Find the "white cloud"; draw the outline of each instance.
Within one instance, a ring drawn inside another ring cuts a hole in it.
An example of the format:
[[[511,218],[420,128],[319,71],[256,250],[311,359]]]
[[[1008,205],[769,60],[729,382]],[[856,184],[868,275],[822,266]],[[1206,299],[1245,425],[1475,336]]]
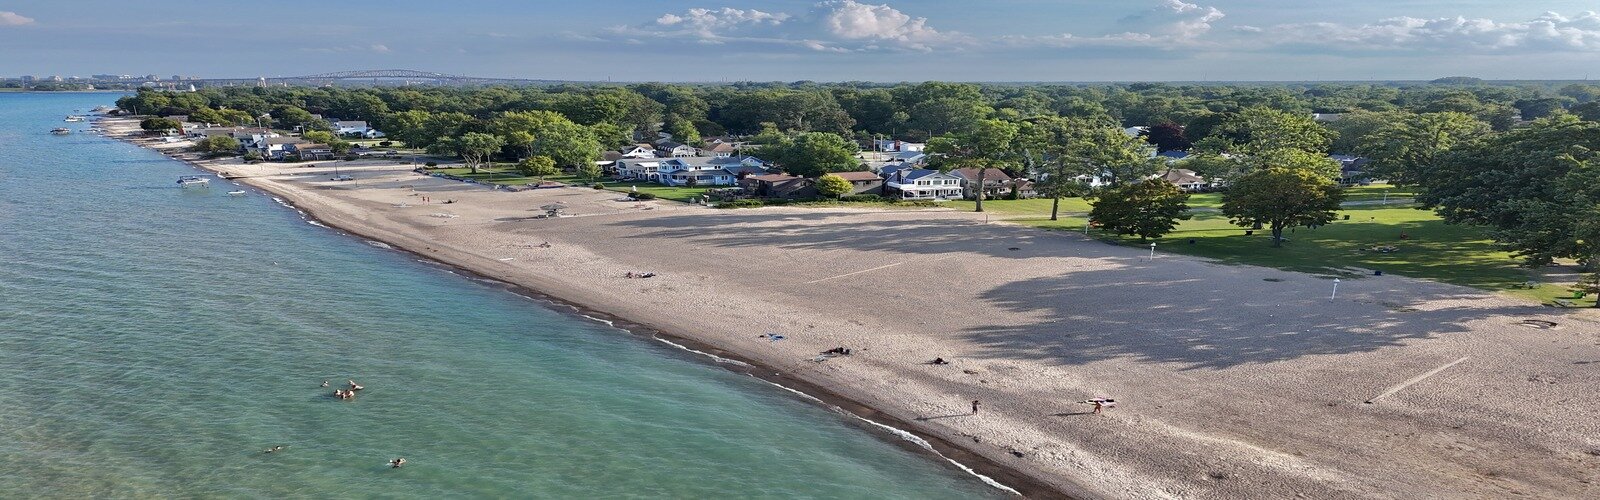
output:
[[[0,11],[0,26],[18,26],[32,24],[36,21],[32,18],[26,17],[11,11]]]
[[[681,13],[668,13],[643,26],[611,28],[613,35],[636,38],[640,36],[712,44],[735,42],[769,43],[825,52],[849,52],[882,49],[929,51],[938,48],[950,48],[967,40],[958,34],[944,33],[928,26],[926,18],[914,17],[888,5],[860,3],[854,0],[828,0],[814,4],[805,14],[797,15],[731,8],[712,9],[698,8]]]
[[[391,52],[390,48],[383,44],[373,44],[369,46],[370,50],[377,53],[387,53]]]
[[[1274,26],[1265,30],[1266,42],[1285,45],[1310,42],[1350,49],[1389,50],[1445,50],[1465,52],[1498,53],[1531,50],[1600,51],[1600,14],[1585,12],[1575,17],[1568,17],[1555,13],[1548,13],[1528,22],[1502,22],[1482,18],[1448,17],[1427,19],[1410,17],[1395,17],[1368,24],[1348,25],[1329,23],[1299,23]]]
[[[1039,46],[1064,48],[1092,46],[1160,47],[1165,48],[1198,43],[1200,38],[1211,31],[1214,23],[1225,17],[1224,13],[1215,7],[1199,5],[1178,0],[1162,0],[1157,6],[1124,18],[1118,24],[1129,31],[1100,35],[1084,35],[1069,33],[1041,36],[1010,36],[999,39],[1011,46]]]

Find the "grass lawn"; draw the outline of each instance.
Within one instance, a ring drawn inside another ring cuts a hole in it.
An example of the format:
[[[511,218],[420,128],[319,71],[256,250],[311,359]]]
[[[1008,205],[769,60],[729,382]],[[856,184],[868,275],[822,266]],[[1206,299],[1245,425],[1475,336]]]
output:
[[[661,199],[685,202],[691,202],[708,191],[712,187],[674,187],[650,183],[624,184],[605,180],[601,182],[608,190],[626,193],[636,186],[639,193],[652,193]],[[535,183],[538,179],[525,177],[508,167],[497,167],[493,168],[480,168],[476,175],[466,168],[434,169],[430,171],[504,185],[523,185]],[[545,176],[545,180],[563,183],[574,186],[591,186],[592,181],[583,180],[571,175]]]
[[[1547,283],[1531,290],[1516,287],[1532,278],[1528,270],[1518,266],[1519,260],[1498,249],[1481,228],[1446,224],[1431,211],[1419,210],[1409,204],[1349,206],[1339,214],[1351,216],[1349,221],[1340,220],[1315,230],[1296,227],[1282,248],[1272,247],[1269,230],[1260,230],[1247,237],[1243,228],[1230,224],[1226,217],[1214,211],[1197,211],[1191,220],[1181,222],[1176,231],[1156,241],[1158,252],[1171,252],[1204,257],[1227,263],[1264,266],[1351,279],[1371,276],[1371,270],[1501,292],[1549,303],[1552,299],[1572,296],[1568,286]],[[1084,200],[1063,198],[1060,220],[1048,221],[1051,200],[987,200],[984,207],[992,214],[1009,221],[1052,230],[1083,232],[1089,206]],[[1351,190],[1358,200],[1381,199],[1383,189],[1389,188],[1391,198],[1410,196],[1410,191],[1381,186],[1367,186]],[[1135,238],[1089,230],[1091,236],[1130,246],[1141,247],[1149,245]],[[1217,194],[1197,194],[1191,200],[1191,207],[1213,207],[1221,205]],[[973,202],[953,202],[946,204],[955,209],[972,210]],[[1395,246],[1398,251],[1387,253],[1365,250],[1377,246]]]

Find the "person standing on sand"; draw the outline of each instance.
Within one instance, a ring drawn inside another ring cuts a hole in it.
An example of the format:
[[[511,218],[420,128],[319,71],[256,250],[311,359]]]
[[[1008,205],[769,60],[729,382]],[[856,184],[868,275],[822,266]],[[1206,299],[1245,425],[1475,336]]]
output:
[[[980,400],[973,400],[971,406],[971,414],[975,415],[979,413],[980,407]]]

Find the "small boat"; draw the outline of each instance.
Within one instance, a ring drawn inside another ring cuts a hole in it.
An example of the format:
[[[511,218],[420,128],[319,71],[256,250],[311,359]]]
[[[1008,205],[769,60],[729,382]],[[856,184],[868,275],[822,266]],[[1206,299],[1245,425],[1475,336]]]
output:
[[[71,132],[71,130],[66,128],[53,128],[50,132],[56,135],[69,135]]]
[[[227,194],[231,196],[243,196],[247,193],[243,190],[234,190],[232,191],[228,191]]]
[[[69,115],[63,120],[66,122],[83,122],[85,117],[73,115]]]
[[[193,186],[204,187],[208,187],[209,179],[199,176],[181,176],[177,182],[178,185],[185,188]]]

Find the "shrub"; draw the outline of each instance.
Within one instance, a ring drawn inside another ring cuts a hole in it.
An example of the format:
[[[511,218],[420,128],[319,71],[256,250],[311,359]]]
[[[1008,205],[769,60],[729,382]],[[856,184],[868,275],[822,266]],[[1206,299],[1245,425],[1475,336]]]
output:
[[[758,199],[739,199],[730,201],[717,203],[715,208],[722,209],[753,208],[761,207],[768,205],[765,201]]]
[[[434,161],[428,161],[424,163],[427,168],[434,168],[438,166],[438,163]]]
[[[596,190],[601,190],[605,189],[605,186],[601,183],[593,183],[592,188]]]
[[[389,147],[393,145],[394,144],[390,141],[382,141],[377,144],[381,147]]]
[[[342,159],[345,161],[355,161],[359,159],[358,156],[354,155],[347,155]]]
[[[647,192],[637,192],[633,193],[629,193],[629,197],[637,200],[652,200],[658,197],[656,194]]]
[[[876,203],[886,201],[881,195],[873,194],[859,194],[857,195],[850,195],[841,197],[839,201],[850,202],[855,202]]]
[[[248,162],[258,162],[262,160],[262,156],[257,152],[251,151],[253,152],[248,152],[244,155],[243,159]]]

